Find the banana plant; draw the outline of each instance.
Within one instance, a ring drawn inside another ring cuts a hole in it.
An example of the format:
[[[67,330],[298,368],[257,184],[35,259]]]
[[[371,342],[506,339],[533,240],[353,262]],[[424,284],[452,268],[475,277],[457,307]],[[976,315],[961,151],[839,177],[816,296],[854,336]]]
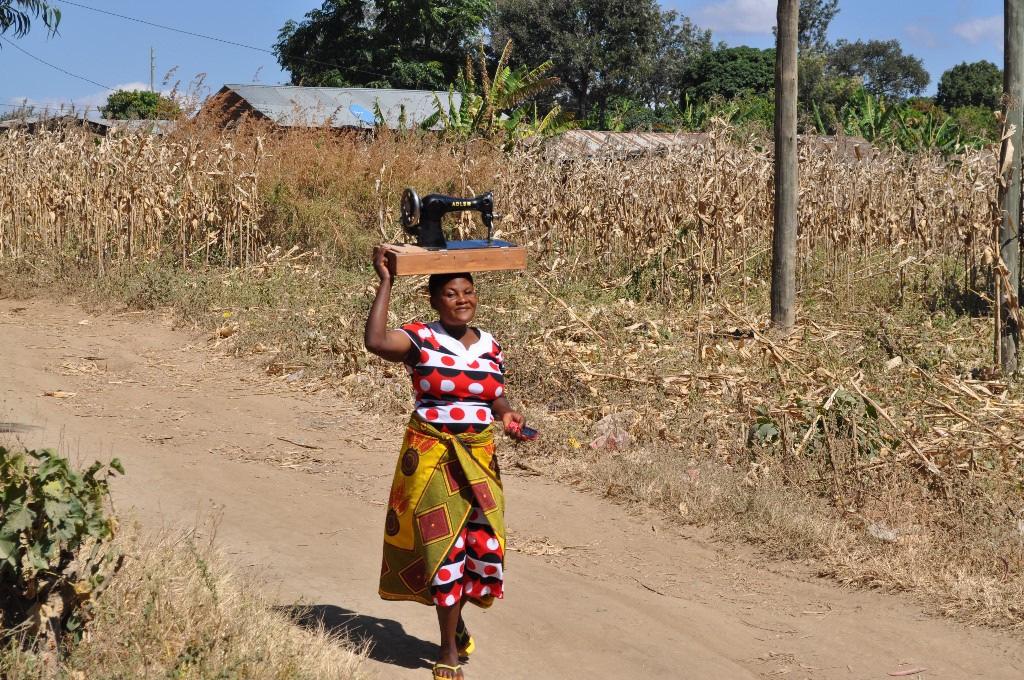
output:
[[[842,106],[838,114],[840,124],[846,134],[860,136],[872,143],[894,143],[894,131],[890,121],[898,108],[889,105],[884,98],[875,96],[863,90],[859,90],[851,100]]]
[[[462,138],[477,136],[491,137],[500,136],[504,137],[506,147],[511,147],[517,142],[531,136],[556,134],[573,126],[557,104],[541,117],[535,104],[529,105],[530,100],[558,84],[558,78],[548,75],[554,64],[549,61],[533,68],[521,66],[514,69],[508,65],[512,47],[510,40],[500,55],[493,74],[489,72],[482,46],[476,64],[467,55],[467,62],[459,78],[461,99],[457,102],[455,85],[449,87],[447,107],[435,93],[435,112],[421,123],[422,129],[430,129],[440,124],[447,134]]]
[[[435,111],[420,123],[421,130],[429,130],[440,124],[446,133],[460,137],[469,137],[473,131],[473,123],[479,103],[473,96],[466,93],[462,93],[461,99],[457,98],[454,85],[451,85],[447,94],[447,107],[443,103],[439,96],[435,92],[434,96]]]
[[[969,148],[982,148],[986,142],[978,137],[965,137],[955,119],[949,116],[942,117],[933,112],[920,113],[911,111],[900,115],[899,123],[904,132],[905,138],[901,147],[911,151],[924,150],[937,151],[946,157],[961,154]]]

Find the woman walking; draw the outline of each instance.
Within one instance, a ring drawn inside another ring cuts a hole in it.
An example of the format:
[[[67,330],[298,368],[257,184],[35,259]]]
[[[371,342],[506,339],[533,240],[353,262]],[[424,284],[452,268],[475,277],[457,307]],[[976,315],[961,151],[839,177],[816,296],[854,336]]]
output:
[[[503,596],[503,570],[505,543],[504,500],[493,436],[494,422],[500,420],[506,432],[520,439],[524,417],[513,409],[504,395],[504,358],[501,348],[489,333],[470,326],[476,312],[477,298],[472,276],[468,273],[432,275],[429,281],[430,303],[439,319],[431,323],[412,323],[390,331],[386,325],[393,279],[381,248],[374,253],[374,267],[381,282],[365,326],[365,348],[385,360],[404,363],[412,379],[415,403],[397,463],[386,516],[380,596],[388,600],[409,600],[435,606],[440,629],[440,656],[432,671],[435,679],[463,679],[461,663],[476,647],[461,615],[466,601],[485,608]]]

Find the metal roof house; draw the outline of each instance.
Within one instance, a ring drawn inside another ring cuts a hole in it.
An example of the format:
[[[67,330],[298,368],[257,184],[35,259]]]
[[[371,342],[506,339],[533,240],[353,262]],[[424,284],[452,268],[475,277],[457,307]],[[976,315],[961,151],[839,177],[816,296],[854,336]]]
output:
[[[547,157],[557,159],[609,157],[633,157],[656,154],[663,154],[710,143],[710,134],[703,132],[674,132],[670,133],[636,132],[629,133],[588,130],[570,130],[554,137],[542,139],[534,138],[526,143],[539,145]],[[873,156],[877,150],[863,137],[842,136],[799,135],[798,142],[802,148],[811,148],[817,153],[835,153],[837,157],[855,160]]]
[[[340,88],[295,86],[227,84],[204,104],[202,113],[219,118],[223,124],[230,124],[247,116],[269,120],[282,127],[329,127],[347,129],[373,129],[377,121],[374,107],[379,107],[384,123],[391,129],[416,126],[436,111],[435,95],[444,107],[448,105],[449,92],[361,88]],[[457,92],[453,98],[455,106],[461,105],[461,96]]]
[[[173,130],[177,124],[174,120],[122,120],[105,118],[94,110],[81,112],[45,112],[10,119],[0,122],[0,132],[8,130],[23,130],[33,133],[37,131],[69,126],[78,126],[102,136],[115,132],[138,133],[147,133],[157,135],[163,135]]]

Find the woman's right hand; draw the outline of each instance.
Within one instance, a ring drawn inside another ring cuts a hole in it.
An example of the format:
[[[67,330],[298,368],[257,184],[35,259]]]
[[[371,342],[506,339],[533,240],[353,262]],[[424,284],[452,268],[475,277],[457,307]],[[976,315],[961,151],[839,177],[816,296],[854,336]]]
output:
[[[382,283],[391,281],[393,276],[388,264],[385,248],[379,246],[374,249],[373,262],[374,268],[379,278]]]
[[[376,292],[367,320],[364,335],[364,344],[368,351],[389,361],[402,362],[408,357],[413,345],[408,335],[402,330],[388,330],[387,325],[393,275],[388,265],[385,248],[377,247],[373,254],[373,265],[381,283]]]

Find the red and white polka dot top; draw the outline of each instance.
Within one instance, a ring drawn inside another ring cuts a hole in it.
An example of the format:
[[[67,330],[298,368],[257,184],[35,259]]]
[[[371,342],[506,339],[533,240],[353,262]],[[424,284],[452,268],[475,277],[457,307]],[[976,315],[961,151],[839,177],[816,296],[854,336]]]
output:
[[[408,334],[414,346],[405,364],[410,373],[415,397],[415,414],[421,420],[441,430],[456,434],[481,431],[493,422],[491,403],[504,393],[504,358],[501,348],[489,333],[476,329],[480,339],[468,348],[461,341],[449,336],[439,322],[425,324],[416,322],[404,325],[401,329]]]

